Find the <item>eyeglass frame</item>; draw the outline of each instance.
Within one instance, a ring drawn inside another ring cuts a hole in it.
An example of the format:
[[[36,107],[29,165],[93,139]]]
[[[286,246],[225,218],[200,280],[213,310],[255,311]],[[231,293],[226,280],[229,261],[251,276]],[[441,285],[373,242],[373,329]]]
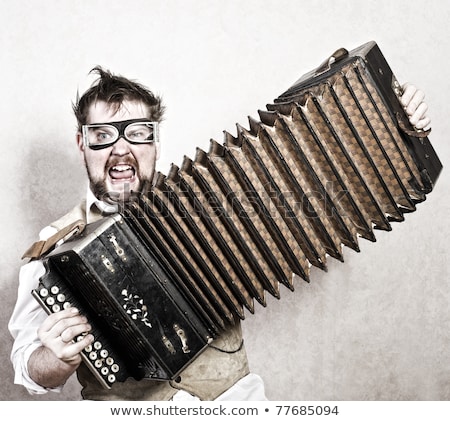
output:
[[[86,124],[82,125],[81,129],[83,140],[83,144],[88,147],[92,150],[99,150],[107,148],[112,146],[119,141],[120,138],[124,138],[127,142],[134,145],[138,145],[151,144],[159,141],[159,123],[145,118],[141,118],[137,119],[133,119],[113,122],[101,123]],[[89,143],[87,131],[90,128],[101,127],[104,126],[112,126],[118,131],[118,135],[117,139],[110,143],[97,145]],[[153,126],[153,139],[150,141],[138,142],[130,140],[125,136],[125,131],[130,124],[139,123],[151,123]]]

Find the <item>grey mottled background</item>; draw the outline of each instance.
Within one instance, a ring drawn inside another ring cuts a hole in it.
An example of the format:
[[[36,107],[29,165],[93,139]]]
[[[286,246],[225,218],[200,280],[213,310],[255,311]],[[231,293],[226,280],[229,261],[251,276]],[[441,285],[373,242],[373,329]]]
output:
[[[77,89],[84,91],[93,80],[86,75],[97,63],[146,84],[164,97],[168,110],[162,129],[162,157],[157,168],[166,174],[171,162],[180,164],[184,155],[193,156],[197,145],[207,150],[210,137],[221,142],[224,128],[234,133],[236,123],[246,124],[247,115],[257,116],[257,111],[291,85],[299,76],[315,67],[338,47],[353,48],[369,40],[376,40],[400,81],[412,81],[426,92],[433,124],[432,141],[445,166],[449,157],[449,37],[450,5],[448,1],[432,2],[423,0],[333,1],[268,0],[262,1],[180,1],[168,0],[92,1],[44,0],[35,3],[22,0],[0,0],[0,56],[2,83],[0,99],[2,163],[1,250],[1,337],[2,379],[0,391],[1,400],[79,400],[77,381],[70,381],[63,394],[33,397],[14,383],[9,354],[12,342],[6,327],[16,298],[17,279],[21,253],[34,241],[39,230],[75,204],[85,189],[84,170],[75,146],[75,121],[70,111]],[[433,194],[390,233],[380,232],[376,244],[361,240],[361,254],[345,249],[345,264],[329,260],[329,273],[313,271],[310,285],[297,280],[295,294],[283,288],[280,302],[269,297],[267,309],[257,305],[255,314],[243,322],[251,368],[265,379],[269,400],[443,400],[450,399],[450,344],[449,273],[447,259],[449,199],[449,177],[445,169]]]

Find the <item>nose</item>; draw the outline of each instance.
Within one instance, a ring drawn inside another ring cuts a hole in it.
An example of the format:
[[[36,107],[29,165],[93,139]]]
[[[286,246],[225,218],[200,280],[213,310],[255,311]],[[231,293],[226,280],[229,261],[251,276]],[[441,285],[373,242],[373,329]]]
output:
[[[131,152],[130,151],[130,145],[123,136],[120,136],[118,140],[113,144],[112,154],[115,155],[122,156],[126,155]]]

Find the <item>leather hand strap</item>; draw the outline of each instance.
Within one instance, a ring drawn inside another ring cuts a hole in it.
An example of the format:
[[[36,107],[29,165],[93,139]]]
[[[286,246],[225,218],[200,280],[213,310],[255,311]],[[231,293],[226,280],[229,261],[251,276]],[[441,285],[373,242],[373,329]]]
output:
[[[406,134],[409,136],[419,138],[423,138],[427,137],[430,133],[432,129],[424,130],[411,130],[403,121],[398,112],[396,115],[398,124],[400,129]]]

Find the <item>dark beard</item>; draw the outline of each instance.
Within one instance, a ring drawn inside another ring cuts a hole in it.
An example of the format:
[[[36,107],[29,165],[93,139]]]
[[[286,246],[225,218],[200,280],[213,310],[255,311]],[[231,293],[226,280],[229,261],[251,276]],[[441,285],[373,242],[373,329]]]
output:
[[[109,204],[118,205],[119,209],[123,209],[126,203],[133,201],[135,197],[139,195],[148,193],[151,188],[152,184],[153,177],[150,179],[146,178],[142,179],[140,177],[140,182],[139,186],[137,190],[130,190],[128,184],[125,184],[123,198],[119,193],[112,191],[107,191],[105,179],[101,180],[94,180],[91,175],[87,166],[86,167],[88,176],[91,190],[96,198],[104,202]]]
[[[106,203],[111,204],[117,204],[120,200],[120,195],[113,191],[108,191],[106,188],[106,184],[103,180],[99,181],[94,181],[89,174],[90,186],[91,190],[96,198]],[[130,196],[127,193],[124,197]],[[127,186],[125,186],[125,190],[127,190]]]

